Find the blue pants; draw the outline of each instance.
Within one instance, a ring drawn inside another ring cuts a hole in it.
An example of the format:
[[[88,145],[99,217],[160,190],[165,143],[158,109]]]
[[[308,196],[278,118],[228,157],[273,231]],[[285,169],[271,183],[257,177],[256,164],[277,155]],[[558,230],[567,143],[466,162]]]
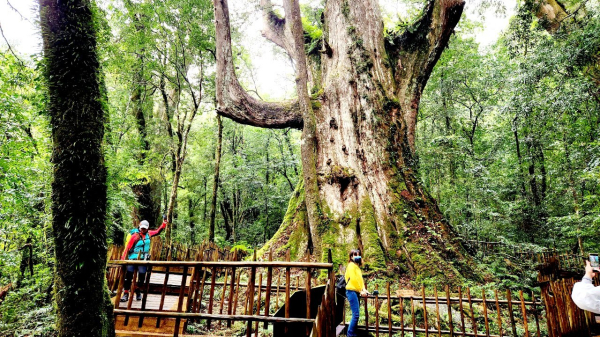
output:
[[[134,272],[136,267],[132,265],[128,265],[127,267],[127,271],[125,276],[124,285],[124,290],[130,290],[131,282],[132,284],[133,274]],[[147,270],[147,266],[137,266],[138,272],[138,280],[137,287],[140,287],[144,285],[144,282]]]
[[[352,313],[351,320],[348,327],[347,336],[350,337],[357,336],[356,329],[358,323],[360,310],[359,301],[359,293],[355,291],[347,290],[346,294]]]

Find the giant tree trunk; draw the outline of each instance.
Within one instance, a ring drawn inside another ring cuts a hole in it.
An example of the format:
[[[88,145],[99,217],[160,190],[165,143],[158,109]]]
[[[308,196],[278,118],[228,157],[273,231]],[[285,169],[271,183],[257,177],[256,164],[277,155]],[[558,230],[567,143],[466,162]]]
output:
[[[105,220],[107,203],[106,172],[101,145],[104,133],[105,112],[103,108],[101,90],[101,78],[96,50],[96,28],[90,0],[66,0],[62,1],[40,0],[40,14],[43,38],[45,63],[45,74],[48,86],[48,107],[51,118],[53,145],[52,162],[54,166],[54,180],[52,184],[52,209],[56,264],[55,271],[55,297],[57,309],[57,328],[60,336],[114,336],[112,307],[105,283],[105,273],[107,253],[107,237]]]
[[[382,21],[377,0],[329,0],[324,4],[322,50],[305,55],[303,32],[300,27],[297,0],[284,0],[285,18],[280,18],[270,11],[270,1],[263,0],[267,27],[263,35],[286,50],[296,62],[298,100],[281,104],[261,102],[248,95],[238,83],[232,64],[227,0],[214,0],[217,31],[217,96],[220,114],[242,123],[265,127],[299,127],[298,120],[303,121],[302,156],[304,178],[295,191],[281,227],[265,248],[289,248],[296,257],[302,257],[307,249],[325,258],[327,249],[333,248],[335,263],[345,263],[348,250],[360,248],[369,268],[382,269],[391,263],[412,274],[418,280],[437,277],[441,281],[450,282],[473,269],[454,237],[453,231],[442,218],[436,202],[423,188],[417,177],[414,143],[418,108],[421,94],[431,72],[461,15],[464,4],[463,0],[432,0],[425,6],[423,16],[406,33],[384,39]],[[307,107],[306,69],[314,70],[310,77],[318,80]]]

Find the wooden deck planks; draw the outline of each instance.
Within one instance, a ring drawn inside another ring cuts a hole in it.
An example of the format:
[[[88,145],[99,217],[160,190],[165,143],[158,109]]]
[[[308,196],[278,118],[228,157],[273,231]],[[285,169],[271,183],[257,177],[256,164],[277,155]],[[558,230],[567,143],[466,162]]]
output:
[[[148,294],[146,305],[146,310],[159,310],[160,301],[161,297],[161,294]],[[178,296],[174,295],[166,295],[165,297],[164,308],[167,308],[167,310],[176,310],[178,302]],[[132,302],[131,309],[141,309],[142,300],[138,301],[134,299]],[[127,303],[125,302],[120,304],[120,309],[124,309]],[[113,304],[114,304],[118,297],[113,297]],[[187,305],[184,302],[184,306]],[[184,307],[184,311],[186,308]]]
[[[183,274],[178,274],[170,273],[168,279],[167,286],[172,287],[180,287],[181,285]],[[165,277],[165,273],[159,272],[152,272],[150,279],[150,285],[158,285],[162,286],[164,282]],[[191,278],[189,276],[186,281],[186,286],[189,286]]]
[[[120,315],[115,318],[115,331],[117,335],[122,337],[129,336],[173,336],[175,325],[175,319],[161,319],[160,326],[156,329],[156,317],[145,317],[142,327],[138,327],[138,323],[139,317],[130,316],[129,321],[127,326],[124,325],[125,316]],[[180,326],[180,334],[183,334],[183,325]]]

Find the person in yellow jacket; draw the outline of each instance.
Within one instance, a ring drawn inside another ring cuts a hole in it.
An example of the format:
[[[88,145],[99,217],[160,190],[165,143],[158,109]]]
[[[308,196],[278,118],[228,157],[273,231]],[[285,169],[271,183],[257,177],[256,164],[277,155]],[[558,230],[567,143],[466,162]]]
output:
[[[351,250],[349,253],[349,260],[345,272],[346,290],[346,294],[352,313],[352,317],[348,327],[347,335],[348,337],[357,336],[356,329],[358,323],[360,311],[359,300],[358,298],[359,294],[365,298],[368,294],[368,293],[364,285],[364,282],[360,268],[362,264],[362,258],[359,250]]]

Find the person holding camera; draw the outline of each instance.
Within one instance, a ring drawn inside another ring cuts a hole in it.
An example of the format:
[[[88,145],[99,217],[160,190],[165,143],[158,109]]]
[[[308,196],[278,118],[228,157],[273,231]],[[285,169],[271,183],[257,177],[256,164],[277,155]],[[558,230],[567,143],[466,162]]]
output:
[[[593,284],[594,273],[599,271],[593,269],[589,261],[586,261],[585,274],[581,281],[576,283],[573,288],[572,294],[571,296],[573,301],[579,308],[596,314],[600,314],[600,287],[595,287]]]
[[[149,230],[149,222],[145,220],[141,221],[138,228],[138,231],[132,234],[122,255],[121,260],[148,260],[151,244],[151,238],[158,235],[166,228],[167,222],[166,216],[163,216],[163,222],[159,228],[155,230]],[[120,300],[122,302],[127,302],[129,299],[129,293],[135,267],[135,266],[128,264],[124,282],[124,294]],[[147,268],[146,266],[138,266],[138,283],[135,290],[136,296],[136,300],[141,300],[141,288],[144,284]]]
[[[368,293],[365,287],[360,267],[362,264],[362,258],[359,250],[351,250],[349,253],[349,259],[345,274],[346,288],[346,294],[352,313],[352,317],[348,327],[347,335],[348,337],[357,336],[356,329],[358,323],[360,311],[359,300],[358,298],[359,294],[365,298],[368,294]]]

